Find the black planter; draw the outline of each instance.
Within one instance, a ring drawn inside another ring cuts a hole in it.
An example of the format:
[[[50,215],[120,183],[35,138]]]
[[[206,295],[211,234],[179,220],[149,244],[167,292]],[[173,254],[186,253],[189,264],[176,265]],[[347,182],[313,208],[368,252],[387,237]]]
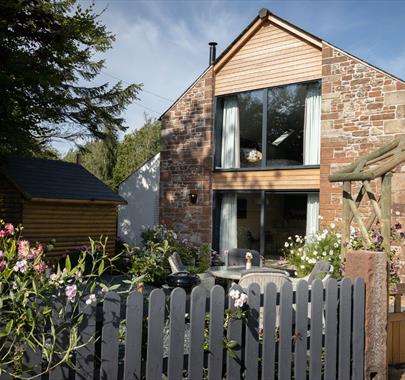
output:
[[[179,272],[172,274],[170,274],[167,278],[167,284],[171,287],[180,287],[186,290],[186,291],[190,291],[194,286],[199,285],[201,281],[199,277],[198,276],[186,271],[181,271],[183,272]]]

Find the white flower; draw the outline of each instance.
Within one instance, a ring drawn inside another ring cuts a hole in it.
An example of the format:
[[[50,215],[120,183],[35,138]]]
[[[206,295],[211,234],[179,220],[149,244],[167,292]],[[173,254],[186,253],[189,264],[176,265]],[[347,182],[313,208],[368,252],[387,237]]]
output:
[[[248,298],[247,294],[243,293],[242,292],[239,299],[242,300],[243,303],[246,303],[248,299]]]
[[[253,257],[252,253],[251,252],[247,252],[245,258],[248,259],[252,259]]]
[[[303,269],[306,267],[303,265],[301,265],[300,268]]]
[[[298,247],[298,251],[301,252],[304,250],[300,247],[299,249]]]
[[[239,298],[234,301],[234,306],[237,308],[239,308],[243,306],[243,303],[241,299]]]
[[[322,256],[326,256],[328,254],[325,252],[326,251],[322,252]]]
[[[70,285],[66,286],[65,293],[66,296],[69,301],[73,303],[75,299],[77,292],[77,287],[74,283],[73,285]]]
[[[91,303],[96,302],[96,298],[95,294],[90,294],[88,298],[85,303],[88,305],[93,304]]]
[[[240,291],[236,289],[231,289],[229,293],[229,296],[233,299],[238,299],[240,296]]]
[[[287,247],[285,248],[289,247],[289,243],[287,242],[285,242],[284,245],[284,247]]]
[[[0,251],[0,257],[4,257],[5,256],[5,252],[1,250]]]
[[[290,236],[289,235],[288,240],[292,240],[292,237]]]
[[[339,244],[338,243],[334,243],[334,247],[337,248],[339,247]]]
[[[325,219],[320,215],[317,217],[321,220]]]
[[[329,254],[331,257],[334,253],[334,251],[332,250],[331,251],[330,249]]]
[[[25,273],[26,272],[28,268],[27,266],[27,262],[24,258],[23,260],[17,261],[13,268],[13,270],[17,272],[20,271],[21,273]]]
[[[395,213],[398,217],[400,215],[400,211],[396,211]]]
[[[315,249],[315,251],[313,251],[313,253],[315,256],[319,254],[318,253]]]
[[[332,222],[330,225],[330,226],[333,230],[336,226],[336,224]]]
[[[336,235],[337,239],[341,239],[341,234],[340,233],[336,233]]]

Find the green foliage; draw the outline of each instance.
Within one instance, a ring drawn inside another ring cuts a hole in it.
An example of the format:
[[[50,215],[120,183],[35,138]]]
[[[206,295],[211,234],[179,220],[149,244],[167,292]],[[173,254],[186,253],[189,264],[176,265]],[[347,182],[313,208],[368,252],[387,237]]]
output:
[[[211,249],[208,244],[202,244],[199,248],[186,239],[179,239],[176,233],[162,225],[145,228],[141,234],[142,242],[142,247],[130,247],[124,244],[125,250],[121,255],[129,256],[132,264],[130,272],[137,277],[141,275],[145,282],[155,285],[161,285],[165,283],[167,277],[170,273],[170,267],[168,259],[174,252],[178,253],[183,263],[191,273],[198,273],[205,272],[210,265]]]
[[[80,138],[94,137],[104,139],[111,131],[116,132],[125,128],[121,113],[135,98],[141,86],[133,84],[125,88],[120,81],[111,87],[107,82],[96,86],[91,83],[104,67],[104,61],[99,58],[104,52],[110,49],[115,38],[100,21],[100,15],[95,13],[92,5],[84,8],[76,3],[76,0],[45,0],[27,1],[4,0],[0,4],[0,84],[2,101],[0,108],[0,154],[15,153],[35,154],[46,148],[51,140],[56,138],[74,141]]]
[[[26,349],[41,350],[45,363],[44,374],[62,363],[73,365],[71,358],[74,350],[88,343],[79,340],[78,329],[84,315],[78,310],[79,300],[83,300],[88,304],[102,300],[108,288],[98,278],[112,266],[117,257],[108,257],[105,251],[105,241],[97,242],[90,240],[90,247],[84,247],[75,263],[66,256],[63,271],[59,265],[55,270],[49,268],[44,258],[44,246],[40,243],[33,244],[22,238],[22,226],[15,227],[0,220],[0,327],[0,375],[12,369],[12,374],[16,379],[29,378],[23,376],[23,359]],[[65,346],[61,347],[57,342],[57,338],[62,335],[67,337]],[[74,317],[70,317],[69,308],[71,312]],[[86,272],[86,262],[89,266]],[[59,323],[55,323],[57,317]]]
[[[155,285],[161,285],[165,283],[167,277],[170,273],[170,270],[168,262],[168,258],[172,252],[171,248],[167,240],[166,240],[161,243],[157,243],[150,241],[142,248],[135,247],[131,249],[132,265],[131,273],[138,277],[142,276],[144,282]]]
[[[284,245],[284,253],[288,261],[295,269],[297,273],[297,277],[304,277],[310,273],[317,262],[321,260],[328,261],[334,268],[333,277],[337,278],[341,278],[341,234],[337,233],[334,223],[329,228],[325,229],[320,233],[315,234],[310,237],[304,237],[297,235],[288,238]]]
[[[105,183],[113,188],[117,188],[122,181],[145,162],[159,152],[160,148],[160,122],[146,117],[144,126],[132,133],[125,135],[123,142],[118,142],[116,135],[111,131],[107,132],[105,140],[95,140],[84,145],[82,149],[72,149],[65,155],[64,160],[70,162],[76,162],[76,158],[79,153],[81,163],[85,168]]]
[[[113,180],[114,186],[118,186],[123,180],[144,163],[160,151],[160,122],[145,116],[145,122],[142,128],[138,129],[132,133],[126,135],[118,147],[117,162],[114,171]]]

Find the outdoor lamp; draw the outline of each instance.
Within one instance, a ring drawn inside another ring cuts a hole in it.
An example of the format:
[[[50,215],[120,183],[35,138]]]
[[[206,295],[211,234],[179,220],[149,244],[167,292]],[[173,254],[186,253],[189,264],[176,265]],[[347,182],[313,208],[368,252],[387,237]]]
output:
[[[190,201],[192,204],[196,204],[198,196],[197,193],[193,192],[190,192],[189,197]]]

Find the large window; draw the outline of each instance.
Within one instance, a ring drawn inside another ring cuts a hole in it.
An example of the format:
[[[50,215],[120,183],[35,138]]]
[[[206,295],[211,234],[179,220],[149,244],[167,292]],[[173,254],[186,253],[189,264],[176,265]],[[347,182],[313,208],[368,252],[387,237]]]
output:
[[[235,248],[245,248],[259,251],[264,256],[268,258],[278,258],[282,255],[283,245],[289,236],[300,235],[311,235],[319,229],[319,194],[314,192],[309,193],[301,192],[278,192],[256,191],[247,192],[231,191],[216,191],[214,195],[214,247],[222,254],[224,250]]]
[[[216,151],[215,166],[219,169],[225,169],[268,168],[319,164],[320,128],[320,106],[321,102],[319,81],[302,84],[295,84],[267,89],[241,93],[217,98],[216,129]]]

